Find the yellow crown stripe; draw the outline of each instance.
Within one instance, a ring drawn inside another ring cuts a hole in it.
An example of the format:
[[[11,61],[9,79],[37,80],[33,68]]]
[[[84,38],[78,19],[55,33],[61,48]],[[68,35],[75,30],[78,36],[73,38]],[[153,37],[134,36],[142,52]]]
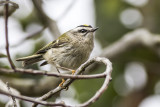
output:
[[[84,24],[83,26],[87,26],[86,27],[91,25]]]

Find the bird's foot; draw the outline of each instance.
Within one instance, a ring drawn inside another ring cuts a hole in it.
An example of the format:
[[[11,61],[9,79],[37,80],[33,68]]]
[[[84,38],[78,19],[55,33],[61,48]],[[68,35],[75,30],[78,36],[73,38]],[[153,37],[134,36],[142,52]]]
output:
[[[75,70],[71,70],[72,74],[73,75],[74,75],[76,71]]]
[[[59,87],[64,88],[62,89],[68,90],[68,87],[63,86],[63,84],[65,81],[65,79],[62,79],[62,81],[59,85]]]
[[[65,82],[65,79],[62,79],[62,82],[58,85],[61,87],[63,87],[63,83]]]

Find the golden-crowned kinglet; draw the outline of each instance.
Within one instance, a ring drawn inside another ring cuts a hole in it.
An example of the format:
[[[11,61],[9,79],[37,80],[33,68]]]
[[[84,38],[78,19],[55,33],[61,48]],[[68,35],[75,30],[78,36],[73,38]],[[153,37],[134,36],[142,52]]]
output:
[[[45,60],[41,65],[51,64],[55,66],[57,67],[55,68],[60,68],[70,70],[73,72],[75,70],[83,63],[89,58],[90,54],[93,49],[94,45],[93,40],[93,33],[99,28],[92,28],[92,26],[88,25],[80,25],[75,28],[68,31],[62,35],[56,40],[48,44],[39,50],[34,54],[33,55],[17,59],[17,61],[22,61],[23,66],[35,63],[42,60]]]

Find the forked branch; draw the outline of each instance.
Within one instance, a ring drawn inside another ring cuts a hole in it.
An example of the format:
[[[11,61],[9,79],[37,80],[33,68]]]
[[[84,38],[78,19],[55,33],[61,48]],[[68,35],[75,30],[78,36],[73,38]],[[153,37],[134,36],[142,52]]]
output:
[[[79,76],[81,75],[77,76],[77,75],[82,73],[83,72],[84,72],[87,67],[95,62],[99,62],[105,64],[106,66],[106,70],[102,73],[100,74],[104,75],[100,77],[103,78],[105,78],[104,82],[102,86],[95,94],[92,98],[82,104],[77,105],[73,105],[76,106],[85,107],[93,103],[97,100],[98,100],[98,99],[108,87],[109,83],[111,79],[112,68],[112,64],[107,58],[98,57],[94,58],[90,60],[89,60],[79,67],[76,72],[73,76],[69,76],[68,74],[69,79],[66,80],[64,84],[62,85],[65,87],[69,87],[70,84],[76,79],[84,79],[85,78],[86,80],[88,76],[88,79],[95,78],[99,77],[95,75],[101,75],[99,74],[95,74],[94,77],[92,75],[88,75],[87,77],[87,75],[83,78],[83,75]],[[34,99],[30,97],[17,95],[0,90],[0,93],[5,95],[12,96],[16,98],[31,102],[34,102],[33,107],[36,107],[38,104],[52,106],[59,106],[68,107],[72,107],[72,105],[67,105],[59,103],[47,102],[42,100],[46,100],[48,99],[65,88],[61,87],[58,86],[58,87],[52,90],[40,97],[36,99]],[[61,75],[62,77],[65,75]],[[22,72],[25,73],[27,72]],[[51,75],[54,76],[56,75]],[[0,70],[2,70],[1,68]],[[65,77],[67,78],[67,76]],[[12,71],[13,73],[13,70]],[[44,74],[45,76],[45,73]]]

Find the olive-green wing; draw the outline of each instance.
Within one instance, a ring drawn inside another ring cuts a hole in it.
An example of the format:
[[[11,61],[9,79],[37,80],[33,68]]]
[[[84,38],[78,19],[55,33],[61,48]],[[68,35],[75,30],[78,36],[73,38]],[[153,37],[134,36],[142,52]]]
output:
[[[50,43],[45,46],[36,52],[35,54],[44,54],[42,53],[48,52],[46,51],[52,48],[58,48],[66,45],[69,41],[65,38],[61,37],[63,38],[61,38]]]
[[[35,54],[40,54],[45,53],[45,52],[53,47],[54,47],[54,46],[56,42],[56,40],[52,42],[51,42],[36,52]]]

